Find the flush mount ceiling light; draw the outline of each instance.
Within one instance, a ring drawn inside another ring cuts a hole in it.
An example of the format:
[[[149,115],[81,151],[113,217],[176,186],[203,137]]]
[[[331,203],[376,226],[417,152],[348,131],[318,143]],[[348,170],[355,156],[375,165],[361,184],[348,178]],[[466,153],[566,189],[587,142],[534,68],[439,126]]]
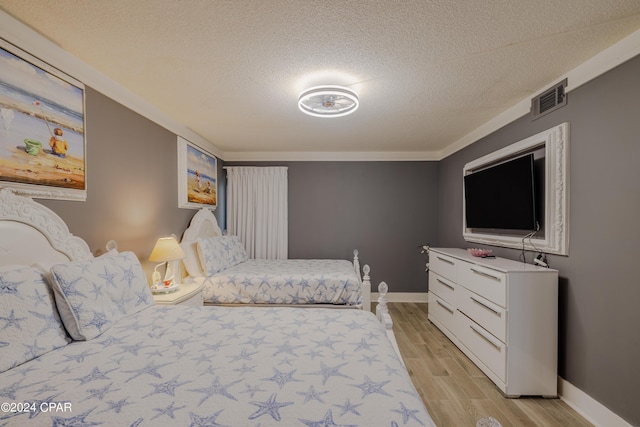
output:
[[[340,86],[319,86],[305,90],[299,97],[298,106],[301,111],[309,115],[317,117],[341,117],[352,113],[358,109],[359,101],[357,94],[351,90]]]

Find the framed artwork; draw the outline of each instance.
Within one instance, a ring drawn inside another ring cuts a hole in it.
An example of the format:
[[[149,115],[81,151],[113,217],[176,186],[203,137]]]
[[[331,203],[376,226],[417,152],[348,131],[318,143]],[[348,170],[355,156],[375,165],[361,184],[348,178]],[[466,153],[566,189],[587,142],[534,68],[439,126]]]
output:
[[[178,136],[178,182],[179,208],[199,209],[205,207],[215,210],[217,206],[217,161],[216,157],[199,147]]]
[[[16,192],[33,197],[70,200],[86,200],[86,175],[85,100],[84,85],[0,38],[0,187],[13,188]]]

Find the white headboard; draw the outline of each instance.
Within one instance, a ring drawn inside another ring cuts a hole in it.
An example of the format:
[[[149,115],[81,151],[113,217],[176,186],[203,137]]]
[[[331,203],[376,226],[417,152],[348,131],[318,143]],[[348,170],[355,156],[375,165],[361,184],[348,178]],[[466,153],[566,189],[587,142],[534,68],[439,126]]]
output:
[[[202,276],[203,273],[197,251],[197,240],[200,236],[204,238],[211,237],[222,236],[222,232],[212,211],[206,208],[201,208],[193,217],[188,228],[184,232],[180,245],[185,253],[185,257],[183,260],[184,265],[188,274],[193,277]]]
[[[36,202],[29,197],[16,195],[11,189],[0,189],[0,265],[33,265],[37,263],[45,265],[73,260],[80,260],[92,258],[93,256],[86,242],[80,238],[71,234],[67,226],[59,216],[48,208]]]

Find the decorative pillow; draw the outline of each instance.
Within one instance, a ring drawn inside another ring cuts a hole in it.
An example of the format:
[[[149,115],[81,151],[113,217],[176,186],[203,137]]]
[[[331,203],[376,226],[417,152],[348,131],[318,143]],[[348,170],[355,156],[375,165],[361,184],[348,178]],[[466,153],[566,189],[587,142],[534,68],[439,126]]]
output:
[[[210,276],[229,267],[240,263],[248,259],[245,249],[237,236],[221,236],[209,238],[198,238],[197,244],[198,252],[202,266],[206,275]]]
[[[0,268],[0,373],[5,371],[57,348],[67,345],[71,340],[65,330],[55,305],[54,295],[43,274],[37,268],[25,266],[6,266]]]
[[[131,252],[105,253],[99,257],[88,260],[55,265],[51,268],[52,283],[59,312],[65,327],[74,340],[88,340],[98,336],[107,330],[118,320],[155,304],[144,273],[137,257]]]
[[[248,256],[244,247],[238,236],[223,236],[228,240],[230,249],[228,255],[229,262],[229,266],[236,265],[247,260]]]

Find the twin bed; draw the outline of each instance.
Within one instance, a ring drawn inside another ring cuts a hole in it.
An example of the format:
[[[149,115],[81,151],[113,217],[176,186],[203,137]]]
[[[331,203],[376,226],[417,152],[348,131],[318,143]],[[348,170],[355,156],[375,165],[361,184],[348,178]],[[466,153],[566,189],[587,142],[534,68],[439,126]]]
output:
[[[384,328],[373,314],[360,310],[335,310],[324,308],[155,306],[143,270],[134,254],[113,250],[94,258],[84,240],[71,235],[59,216],[33,200],[0,190],[0,402],[0,425],[108,425],[131,426],[157,425],[204,426],[434,426]]]
[[[181,246],[186,255],[183,261],[188,276],[186,280],[204,283],[203,295],[205,304],[256,304],[300,306],[312,305],[329,305],[335,307],[357,307],[370,311],[371,303],[371,285],[368,277],[369,267],[364,265],[364,277],[360,277],[360,267],[357,250],[354,251],[353,263],[347,260],[311,259],[294,259],[278,260],[248,259],[245,250],[236,236],[223,236],[216,219],[209,209],[201,209],[194,216],[181,241]]]

